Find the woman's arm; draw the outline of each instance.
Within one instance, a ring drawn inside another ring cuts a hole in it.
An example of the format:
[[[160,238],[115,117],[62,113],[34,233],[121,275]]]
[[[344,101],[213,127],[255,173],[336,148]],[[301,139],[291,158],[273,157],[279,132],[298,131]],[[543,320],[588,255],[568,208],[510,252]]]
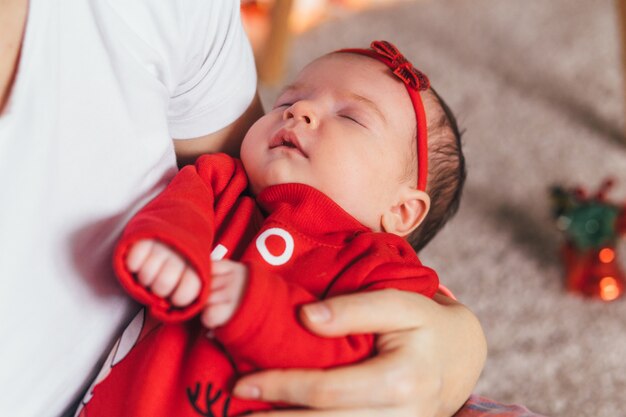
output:
[[[218,131],[204,136],[191,139],[179,140],[174,140],[175,151],[177,158],[178,166],[182,168],[185,165],[194,163],[201,154],[222,152],[234,157],[238,157],[241,143],[247,131],[264,113],[259,96],[256,94],[253,100],[247,109],[239,118],[229,125]]]
[[[240,378],[235,388],[235,395],[247,398],[257,398],[267,401],[282,401],[309,407],[314,410],[293,410],[264,413],[265,417],[371,416],[448,417],[455,413],[468,398],[481,372],[486,356],[486,343],[482,329],[477,319],[465,306],[441,295],[435,297],[436,302],[419,295],[395,290],[384,290],[378,292],[355,294],[333,298],[304,307],[302,311],[302,321],[315,333],[327,336],[335,336],[353,333],[379,333],[376,344],[378,353],[376,357],[356,365],[329,370],[284,370],[266,371]]]
[[[28,0],[0,0],[0,115],[2,115],[11,92],[17,69],[27,16],[28,4]]]

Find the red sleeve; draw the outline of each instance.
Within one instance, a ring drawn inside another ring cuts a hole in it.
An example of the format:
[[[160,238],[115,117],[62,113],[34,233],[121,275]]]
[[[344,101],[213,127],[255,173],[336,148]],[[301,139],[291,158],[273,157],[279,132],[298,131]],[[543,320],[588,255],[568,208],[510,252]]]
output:
[[[367,247],[367,255],[351,268],[352,280],[338,280],[329,291],[329,296],[351,292],[349,285],[355,286],[354,282],[358,282],[359,291],[369,291],[390,288],[418,293],[428,297],[432,298],[438,290],[439,280],[434,270],[423,265],[414,251],[403,238],[389,233],[369,233],[360,235],[352,242],[352,246],[362,246]]]
[[[364,281],[362,289],[367,291],[391,288],[418,293],[431,298],[435,295],[439,288],[439,282],[437,274],[431,268],[400,262],[382,264],[373,270]]]
[[[374,336],[370,334],[356,335],[334,338],[325,338],[315,335],[304,328],[298,319],[299,306],[316,301],[316,297],[300,286],[290,283],[261,266],[248,263],[249,279],[245,294],[236,313],[226,325],[216,329],[215,334],[234,360],[239,372],[247,372],[255,369],[278,368],[323,368],[356,362],[370,356],[373,350]]]
[[[208,294],[211,268],[210,254],[212,249],[216,226],[247,187],[247,182],[241,162],[223,154],[201,156],[194,166],[186,166],[177,174],[165,190],[138,212],[127,225],[114,253],[114,268],[121,284],[136,300],[148,306],[154,316],[161,320],[170,322],[187,320],[199,313]],[[142,239],[156,239],[171,247],[181,254],[197,271],[202,281],[200,296],[190,305],[184,308],[173,308],[168,300],[155,295],[138,283],[133,275],[126,268],[125,261],[128,251],[133,244]]]
[[[224,345],[242,373],[255,369],[274,368],[324,368],[357,362],[373,354],[374,334],[364,334],[333,338],[323,338],[308,331],[299,321],[298,313],[300,306],[318,300],[315,296],[299,286],[271,273],[261,266],[250,264],[249,269],[249,283],[238,310],[228,324],[216,330],[216,336]],[[438,287],[438,279],[433,270],[414,263],[385,263],[377,266],[372,258],[362,260],[341,275],[332,286],[329,295],[390,288],[417,292],[432,298]],[[289,352],[286,356],[277,352]]]

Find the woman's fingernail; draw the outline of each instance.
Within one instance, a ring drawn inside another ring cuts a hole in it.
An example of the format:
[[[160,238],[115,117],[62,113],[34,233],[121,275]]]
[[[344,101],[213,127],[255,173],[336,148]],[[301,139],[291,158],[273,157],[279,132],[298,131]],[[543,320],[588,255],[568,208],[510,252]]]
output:
[[[331,318],[331,312],[329,308],[323,303],[317,303],[315,304],[310,304],[303,307],[304,312],[310,321],[316,323],[328,322]]]
[[[234,395],[241,398],[248,399],[260,399],[261,395],[261,391],[258,386],[250,385],[237,385],[234,389]]]

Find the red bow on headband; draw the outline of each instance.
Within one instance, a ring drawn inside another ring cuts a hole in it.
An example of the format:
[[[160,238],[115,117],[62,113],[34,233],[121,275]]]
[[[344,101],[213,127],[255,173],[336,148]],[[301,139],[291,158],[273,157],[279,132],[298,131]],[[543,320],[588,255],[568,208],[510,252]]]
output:
[[[370,46],[374,52],[391,61],[390,66],[394,74],[406,84],[419,91],[423,91],[429,88],[430,84],[429,80],[425,74],[415,68],[394,45],[386,41],[373,41]]]

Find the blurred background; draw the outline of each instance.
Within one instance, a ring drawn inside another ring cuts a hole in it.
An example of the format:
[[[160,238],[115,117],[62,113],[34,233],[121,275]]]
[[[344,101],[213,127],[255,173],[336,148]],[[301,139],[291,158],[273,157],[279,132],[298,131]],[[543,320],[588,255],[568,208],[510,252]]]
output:
[[[315,57],[340,47],[366,47],[374,38],[392,41],[425,73],[454,110],[462,128],[469,175],[459,214],[419,256],[438,271],[443,282],[478,315],[485,329],[490,349],[488,361],[475,392],[504,402],[519,403],[548,416],[578,416],[611,417],[623,415],[626,408],[626,299],[621,282],[626,264],[624,237],[626,190],[626,150],[620,2],[609,0],[352,0],[279,0],[275,2],[244,2],[242,6],[259,65],[262,97],[266,107],[271,106],[281,83],[289,81],[300,68]],[[594,193],[609,176],[616,184],[603,196]],[[563,187],[559,199],[551,198],[550,189],[556,185]]]

